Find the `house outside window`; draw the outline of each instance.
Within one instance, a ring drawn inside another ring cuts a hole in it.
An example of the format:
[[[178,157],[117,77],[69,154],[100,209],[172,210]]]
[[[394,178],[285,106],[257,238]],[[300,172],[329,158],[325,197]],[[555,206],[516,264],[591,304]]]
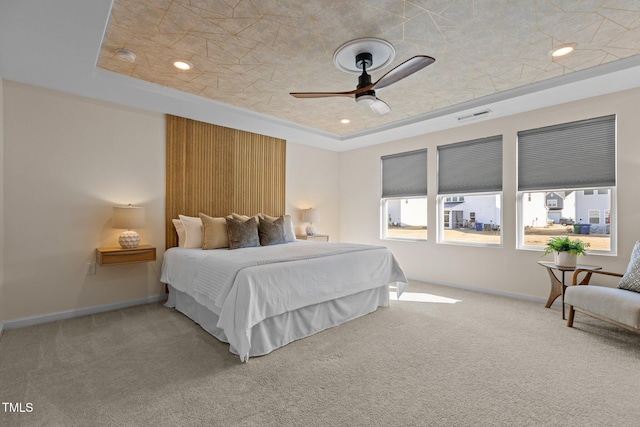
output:
[[[487,246],[502,245],[502,232],[500,226],[502,219],[502,135],[445,145],[438,147],[438,243],[445,243]]]
[[[454,196],[450,197],[446,197],[445,199],[445,202],[464,202],[464,196]]]
[[[381,239],[412,240],[427,240],[427,149],[422,149],[414,151],[383,156],[381,162],[382,189],[381,194]]]
[[[615,115],[602,117],[518,132],[518,192],[517,196],[518,218],[518,249],[542,249],[550,237],[569,236],[590,243],[589,254],[616,253],[616,222],[611,212],[615,212],[616,190]],[[556,209],[550,206],[550,193],[558,200]],[[569,157],[563,153],[573,153]]]

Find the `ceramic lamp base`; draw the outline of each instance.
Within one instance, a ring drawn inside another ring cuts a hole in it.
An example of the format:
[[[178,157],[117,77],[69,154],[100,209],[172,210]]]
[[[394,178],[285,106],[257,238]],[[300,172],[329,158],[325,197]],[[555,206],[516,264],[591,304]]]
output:
[[[309,224],[306,228],[306,234],[311,236],[316,234],[316,228],[313,224]]]
[[[137,232],[130,230],[128,231],[124,231],[119,237],[119,243],[121,247],[126,249],[135,248],[139,245],[140,241],[140,237]]]

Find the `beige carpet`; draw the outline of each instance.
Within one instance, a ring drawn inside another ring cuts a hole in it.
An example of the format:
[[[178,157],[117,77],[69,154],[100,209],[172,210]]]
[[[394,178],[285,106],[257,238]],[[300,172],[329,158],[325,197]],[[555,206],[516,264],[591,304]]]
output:
[[[4,413],[0,406],[0,426],[21,426],[363,426],[640,426],[640,336],[608,325],[577,313],[575,329],[567,328],[558,308],[544,309],[543,304],[412,282],[407,296],[424,301],[393,301],[391,307],[294,343],[244,364],[223,345],[181,314],[160,305],[149,305],[5,332],[0,342],[0,401],[33,403],[32,413]],[[431,302],[431,295],[446,297],[440,302]]]

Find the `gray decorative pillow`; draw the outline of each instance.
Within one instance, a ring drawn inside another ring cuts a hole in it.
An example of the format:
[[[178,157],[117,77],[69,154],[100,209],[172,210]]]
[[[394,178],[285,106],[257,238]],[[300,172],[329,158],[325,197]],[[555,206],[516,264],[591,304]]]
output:
[[[286,243],[284,227],[284,217],[281,217],[272,222],[261,217],[259,219],[258,232],[261,246],[264,246],[280,244]]]
[[[637,241],[633,249],[630,261],[626,271],[624,275],[621,279],[619,284],[619,288],[627,290],[636,292],[640,292],[640,241]]]
[[[284,224],[285,242],[291,242],[296,241],[295,231],[294,228],[291,217],[290,215],[284,215]],[[262,218],[272,222],[280,217],[273,217],[265,214],[259,213],[261,214],[257,214]]]
[[[229,245],[229,249],[235,249],[249,247],[255,247],[260,246],[260,241],[258,233],[258,225],[252,218],[244,222],[232,218],[226,217]]]

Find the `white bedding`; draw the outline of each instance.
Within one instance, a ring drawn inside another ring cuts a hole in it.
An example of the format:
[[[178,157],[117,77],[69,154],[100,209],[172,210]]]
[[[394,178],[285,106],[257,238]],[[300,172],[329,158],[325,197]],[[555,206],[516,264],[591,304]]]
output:
[[[252,328],[266,319],[312,305],[337,299],[397,282],[399,296],[406,285],[406,279],[396,260],[386,248],[377,246],[335,243],[317,243],[305,241],[297,241],[287,244],[231,250],[226,249],[210,250],[171,248],[164,254],[161,281],[194,298],[196,302],[215,313],[219,318],[217,327],[224,331],[229,343],[245,362],[251,353]]]

